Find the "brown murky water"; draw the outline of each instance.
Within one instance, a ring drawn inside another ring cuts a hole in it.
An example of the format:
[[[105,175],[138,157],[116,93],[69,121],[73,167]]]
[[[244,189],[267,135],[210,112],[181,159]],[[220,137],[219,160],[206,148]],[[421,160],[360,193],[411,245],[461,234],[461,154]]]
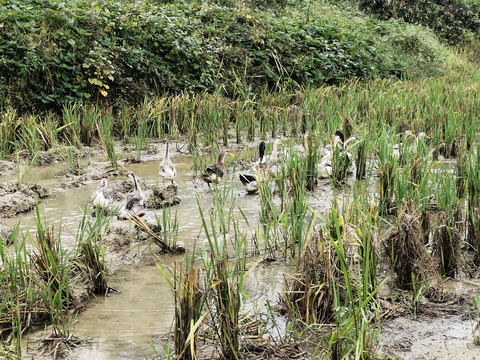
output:
[[[117,271],[111,278],[110,285],[120,291],[105,298],[92,299],[85,311],[79,314],[73,333],[78,337],[91,339],[85,344],[70,354],[71,359],[143,359],[153,357],[152,344],[161,354],[167,343],[173,320],[173,297],[167,283],[162,277],[151,256],[147,254],[139,264]],[[480,358],[480,349],[472,348],[471,321],[457,317],[421,319],[417,322],[400,318],[382,328],[382,342],[399,355],[406,359],[467,359]],[[214,206],[214,194],[193,179],[191,158],[187,156],[173,157],[178,174],[175,180],[178,186],[178,195],[182,203],[172,209],[172,215],[177,211],[179,224],[178,240],[183,241],[187,250],[191,250],[195,243],[198,249],[204,246],[204,238],[197,200],[205,213]],[[41,209],[49,225],[54,225],[57,232],[61,227],[63,247],[75,247],[75,235],[85,204],[98,183],[90,183],[78,189],[55,192],[54,197],[43,202]],[[266,265],[260,263],[248,275],[245,280],[244,312],[267,300],[276,305],[283,283],[283,274],[293,272],[294,268],[286,263],[280,262]],[[259,195],[246,195],[235,172],[227,178],[227,188],[231,189],[233,196],[227,203],[234,201],[234,215],[248,239],[252,239],[258,226]],[[325,180],[311,196],[309,205],[321,215],[327,214],[333,195],[331,185]],[[61,166],[33,169],[28,180],[49,188],[53,187],[62,180],[54,176],[61,171]],[[158,159],[126,166],[151,186],[158,183]],[[14,218],[2,220],[12,225],[20,221],[21,228],[35,229],[35,221],[32,214],[24,214]],[[275,328],[272,324],[272,333],[279,335],[285,328],[285,323],[279,318]],[[174,261],[182,261],[184,256],[164,257],[165,264],[169,266]],[[33,343],[38,336],[34,335],[25,338],[26,343]],[[249,228],[238,209],[242,209],[250,224]],[[478,287],[478,283],[465,283],[461,287]],[[35,356],[35,346],[29,346],[30,350],[27,355]],[[255,265],[255,259],[249,259],[249,266]],[[250,250],[253,250],[253,241],[249,241]],[[161,217],[161,209],[156,213]],[[4,177],[1,181],[10,180]]]
[[[167,343],[166,336],[170,333],[174,314],[173,297],[170,288],[147,252],[145,258],[137,265],[123,269],[113,274],[109,284],[120,292],[111,294],[105,298],[92,299],[85,310],[78,317],[73,333],[78,337],[91,339],[85,344],[69,355],[73,359],[142,359],[153,356],[152,343],[160,353]],[[173,207],[171,215],[177,212],[179,223],[178,240],[183,241],[187,250],[193,248],[195,243],[199,250],[205,245],[197,199],[207,217],[209,209],[214,207],[214,193],[193,179],[191,157],[174,157],[178,175],[175,181],[178,186],[178,195],[182,202],[179,206]],[[84,205],[98,184],[92,183],[73,190],[55,191],[53,197],[43,202],[39,208],[50,226],[54,226],[57,233],[61,229],[62,246],[69,248],[75,246],[75,236],[78,225],[83,215]],[[264,264],[257,265],[252,258],[249,266],[255,266],[245,280],[245,295],[243,304],[246,311],[268,299],[273,307],[278,301],[278,292],[282,289],[283,273],[293,271],[293,267],[284,263]],[[230,206],[234,202],[234,215],[248,239],[252,238],[257,227],[259,208],[259,195],[246,195],[235,173],[228,177],[227,186],[232,192],[227,201]],[[150,186],[158,184],[158,160],[127,165],[129,170],[133,171]],[[60,180],[54,177],[61,169],[54,166],[47,170],[41,168],[33,170],[28,180],[50,188],[54,187]],[[35,220],[32,214],[24,214],[5,220],[10,225],[20,222],[21,228],[35,232]],[[35,357],[36,350],[34,344],[41,335],[37,334],[26,338],[27,348],[32,349],[26,353]],[[184,256],[175,256],[164,259],[166,265],[170,266],[175,260],[179,262],[184,260]],[[286,327],[280,319],[272,333],[279,332]],[[330,201],[319,190],[320,198],[317,204]],[[239,207],[248,219],[251,227],[248,227],[240,212]],[[253,242],[249,242],[249,248],[253,251]],[[162,210],[158,210],[157,215],[161,217]]]

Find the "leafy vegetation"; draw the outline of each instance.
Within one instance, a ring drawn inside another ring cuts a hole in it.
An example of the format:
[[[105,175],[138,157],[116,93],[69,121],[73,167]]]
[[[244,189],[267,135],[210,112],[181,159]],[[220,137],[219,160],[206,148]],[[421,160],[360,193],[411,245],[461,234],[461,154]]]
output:
[[[3,95],[0,105],[24,111],[51,109],[60,109],[68,101],[106,102],[112,104],[137,101],[147,95],[166,93],[220,91],[229,96],[250,96],[264,89],[277,90],[286,86],[299,87],[341,83],[352,78],[366,80],[376,76],[411,78],[441,74],[445,67],[449,51],[442,46],[432,33],[423,28],[396,21],[384,21],[371,19],[352,9],[317,3],[301,3],[283,9],[276,5],[273,10],[260,10],[257,6],[242,7],[238,4],[208,3],[185,0],[162,4],[145,0],[132,2],[100,0],[89,3],[80,0],[58,1],[3,0],[0,18],[0,91]],[[88,139],[88,132],[78,135]]]
[[[413,24],[422,24],[433,29],[436,34],[445,39],[448,43],[453,45],[468,42],[474,38],[478,39],[480,27],[480,4],[478,1],[446,0],[359,0],[360,8],[376,14],[383,19],[397,18]]]

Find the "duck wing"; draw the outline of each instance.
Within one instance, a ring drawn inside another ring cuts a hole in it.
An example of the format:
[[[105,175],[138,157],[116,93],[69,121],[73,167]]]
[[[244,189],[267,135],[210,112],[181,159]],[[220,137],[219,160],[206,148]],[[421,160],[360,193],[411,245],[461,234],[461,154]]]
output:
[[[252,182],[256,181],[256,177],[254,175],[248,174],[244,174],[240,173],[239,176],[239,178],[243,185],[246,186]]]

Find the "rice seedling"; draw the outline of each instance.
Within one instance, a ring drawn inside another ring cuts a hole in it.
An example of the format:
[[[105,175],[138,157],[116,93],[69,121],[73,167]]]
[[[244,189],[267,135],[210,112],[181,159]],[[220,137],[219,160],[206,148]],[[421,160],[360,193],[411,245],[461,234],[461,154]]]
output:
[[[388,132],[382,131],[378,145],[377,154],[379,179],[379,203],[380,213],[384,215],[388,214],[393,207],[393,203],[395,191],[395,180],[397,176],[397,160],[393,153],[393,149],[391,146],[391,137]]]
[[[69,273],[70,269],[69,264],[70,254],[61,247],[60,238],[60,232],[56,240],[53,226],[49,230],[47,225],[41,217],[39,208],[37,202],[35,212],[35,218],[37,230],[35,246],[37,251],[32,254],[32,264],[38,274],[43,281],[44,287],[44,291],[40,295],[47,309],[53,328],[54,335],[59,337],[68,338],[70,334],[70,329],[74,322],[73,316],[64,310],[69,308],[70,296]]]
[[[43,150],[47,150],[52,148],[56,145],[60,143],[62,133],[71,125],[67,124],[60,126],[59,119],[58,115],[52,112],[48,112],[43,120],[40,120],[37,124],[37,131],[39,135]]]
[[[316,187],[318,175],[317,172],[317,163],[319,159],[319,146],[315,138],[311,135],[307,135],[305,140],[307,152],[306,150],[306,160],[305,158],[307,168],[306,185],[305,185],[308,191],[313,191]]]
[[[284,220],[286,216],[286,212],[278,210],[273,198],[274,191],[272,187],[272,181],[261,181],[259,184],[260,210],[260,225],[262,229],[264,244],[264,253],[267,258],[276,258],[276,252],[279,248],[281,244],[280,241],[283,237],[282,235],[283,223],[289,220]],[[284,249],[286,255],[286,248],[285,250]]]
[[[217,198],[215,210],[210,213],[210,228],[197,199],[202,226],[207,239],[210,256],[204,251],[203,256],[203,261],[206,272],[206,289],[210,289],[209,294],[213,304],[208,303],[210,315],[213,321],[213,328],[219,344],[222,357],[228,359],[238,359],[240,342],[239,315],[245,270],[246,248],[246,235],[241,233],[237,223],[233,218],[231,209],[226,212],[223,208],[225,202]],[[230,243],[233,247],[234,257],[232,261],[227,261],[229,259],[226,234],[221,230],[219,234],[216,230],[216,221],[219,221],[221,229],[225,229],[227,220],[224,216],[228,216],[233,223],[233,236]]]
[[[80,119],[80,123],[76,125],[79,126],[79,133],[80,139],[83,144],[87,146],[91,146],[94,133],[96,129],[96,125],[99,121],[100,116],[101,118],[100,110],[93,106],[86,106],[82,108],[82,113]]]
[[[368,156],[369,152],[370,143],[366,137],[358,142],[357,154],[356,161],[356,170],[355,177],[357,180],[361,180],[365,178],[366,177],[367,161]]]
[[[176,247],[179,228],[178,211],[176,210],[172,218],[172,211],[171,206],[167,206],[162,209],[162,218],[156,217],[157,224],[161,224],[163,238],[163,242],[170,245],[172,247]]]
[[[350,154],[340,146],[334,146],[332,153],[332,172],[330,177],[332,184],[336,187],[341,186],[346,180],[349,169],[351,165],[351,154]]]
[[[454,180],[445,169],[442,172],[441,180],[438,186],[438,190],[435,192],[437,205],[441,212],[438,221],[438,225],[434,233],[433,239],[440,259],[440,271],[442,276],[455,277],[457,269],[459,245],[461,238],[461,227],[460,223],[462,219],[461,201],[456,195],[454,184]]]
[[[18,129],[21,125],[21,121],[17,118],[16,111],[14,110],[12,111],[8,111],[2,114],[0,121],[0,154],[2,157],[6,157],[10,155],[15,151],[16,135]]]
[[[468,167],[466,186],[467,186],[467,216],[466,214],[467,222],[467,240],[474,250],[475,254],[474,263],[479,265],[480,261],[480,205],[480,144],[477,144],[476,153],[471,155]]]
[[[66,160],[67,165],[66,168],[66,172],[70,174],[77,175],[78,175],[80,168],[80,162],[79,162],[81,155],[79,151],[72,150],[71,146],[67,148],[65,148]]]
[[[40,148],[40,138],[38,132],[37,124],[38,120],[38,116],[30,114],[23,117],[17,138],[17,148],[26,150],[31,153],[39,152]]]
[[[35,164],[39,156],[38,152],[34,154],[32,158],[28,159],[27,159],[22,163],[20,159],[20,155],[18,150],[16,153],[17,179],[19,188],[20,186],[23,182],[25,178],[29,173],[32,168]]]
[[[83,216],[79,224],[76,237],[77,245],[77,256],[76,264],[87,273],[93,284],[93,293],[105,294],[108,290],[108,281],[109,271],[105,258],[106,244],[102,243],[102,237],[111,220],[111,217],[105,217],[101,208],[96,209],[95,219],[93,223],[91,219],[88,215],[89,209],[86,204],[84,209]]]
[[[114,171],[117,172],[118,170],[118,164],[119,154],[116,153],[115,146],[115,140],[113,132],[112,121],[111,114],[102,117],[100,121],[96,123],[97,128],[101,143],[105,150],[107,154],[107,156],[110,161]]]
[[[459,149],[458,132],[459,128],[458,125],[459,121],[452,108],[448,108],[448,109],[444,117],[443,130],[445,149],[444,157],[451,157],[455,158],[457,156]]]
[[[478,291],[475,291],[475,295],[473,298],[474,309],[473,310],[473,316],[474,320],[476,323],[472,332],[474,340],[474,344],[478,346],[480,345],[480,297]]]
[[[288,198],[288,223],[284,223],[287,239],[285,246],[289,249],[291,257],[295,258],[296,254],[300,255],[302,251],[304,240],[304,229],[308,206],[308,196],[305,187],[307,176],[307,168],[305,164],[296,154],[292,154],[288,159],[284,171],[284,179],[289,197]]]
[[[161,266],[157,265],[162,275],[167,281],[174,295],[175,303],[174,347],[175,359],[197,359],[197,352],[198,334],[205,319],[205,314],[203,310],[206,292],[200,279],[200,270],[196,270],[193,266],[193,257],[189,259],[187,255],[186,260],[186,267],[184,271],[181,263],[178,267],[175,261],[173,271],[173,282],[167,275]]]
[[[122,104],[119,109],[118,113],[116,117],[120,125],[118,129],[116,129],[117,133],[121,134],[124,141],[128,141],[132,133],[132,130],[136,121],[135,115],[134,108],[125,104]]]
[[[461,150],[458,155],[455,168],[456,182],[455,186],[457,198],[464,198],[467,184],[468,171],[468,167],[470,156],[469,152],[464,151],[464,147],[462,152]]]
[[[171,246],[163,241],[162,237],[154,232],[150,228],[140,217],[134,214],[130,220],[134,224],[141,229],[150,236],[152,243],[156,244],[160,248],[162,252],[173,254],[173,253],[184,252],[184,248],[176,247],[176,243]]]
[[[63,106],[62,117],[62,123],[69,129],[68,134],[65,140],[69,142],[69,144],[75,146],[80,147],[82,143],[81,139],[80,130],[81,115],[79,109],[79,105],[75,104],[67,104]]]

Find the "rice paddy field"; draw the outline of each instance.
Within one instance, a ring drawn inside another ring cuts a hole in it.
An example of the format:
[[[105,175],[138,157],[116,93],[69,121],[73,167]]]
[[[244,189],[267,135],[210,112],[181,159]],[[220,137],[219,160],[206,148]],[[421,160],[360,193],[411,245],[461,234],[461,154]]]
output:
[[[135,106],[108,108],[91,105],[67,105],[58,113],[19,116],[13,109],[2,112],[0,124],[0,237],[0,288],[0,353],[4,358],[131,359],[261,359],[473,359],[479,351],[480,339],[480,228],[480,156],[479,129],[480,101],[478,73],[469,76],[411,81],[382,80],[262,94],[244,101],[212,94],[153,97]],[[113,201],[95,209],[91,197],[103,178],[107,180]],[[165,157],[166,143],[177,176],[166,180],[159,176],[160,163]],[[240,178],[253,178],[246,189]],[[216,157],[226,148],[224,164]],[[116,216],[131,208],[126,220]],[[259,159],[263,141],[265,165]],[[129,201],[143,206],[128,208]]]

